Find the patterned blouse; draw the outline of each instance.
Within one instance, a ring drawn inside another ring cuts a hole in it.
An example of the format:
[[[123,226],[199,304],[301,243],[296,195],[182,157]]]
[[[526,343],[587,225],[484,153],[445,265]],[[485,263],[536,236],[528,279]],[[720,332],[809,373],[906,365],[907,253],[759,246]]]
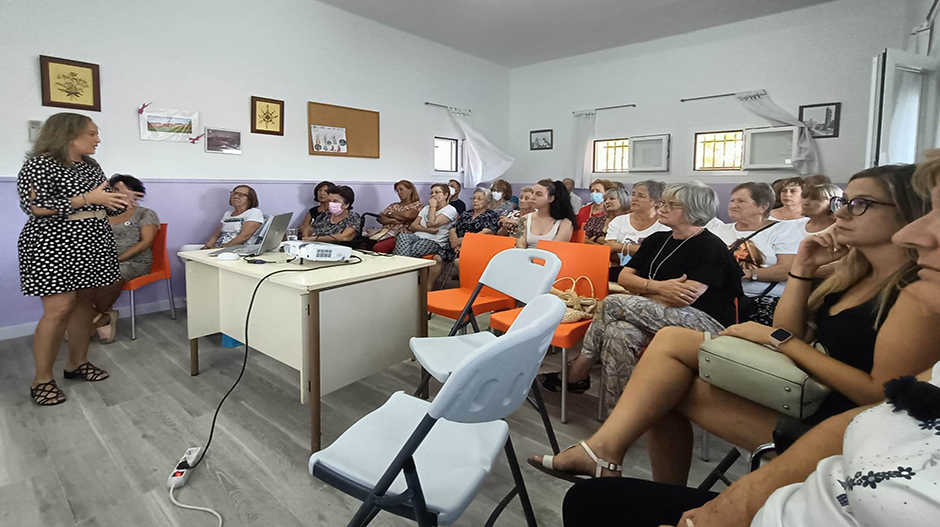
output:
[[[478,233],[485,229],[490,229],[495,233],[498,229],[499,214],[494,210],[486,210],[481,213],[474,219],[472,210],[467,210],[458,217],[453,227],[456,231],[457,237],[461,238],[467,233]]]
[[[399,202],[392,203],[381,212],[381,215],[393,213],[402,213],[412,211],[419,212],[425,205],[419,200],[410,203],[404,205]],[[397,221],[383,226],[397,233],[408,232],[411,222],[406,223]]]
[[[515,210],[515,204],[510,201],[504,201],[494,208],[492,210],[498,214],[498,216],[505,216],[509,214]]]
[[[339,234],[351,226],[358,234],[360,226],[360,215],[349,210],[347,217],[335,224],[331,222],[331,214],[328,212],[321,213],[311,222],[312,230],[311,235],[316,236],[327,236]]]

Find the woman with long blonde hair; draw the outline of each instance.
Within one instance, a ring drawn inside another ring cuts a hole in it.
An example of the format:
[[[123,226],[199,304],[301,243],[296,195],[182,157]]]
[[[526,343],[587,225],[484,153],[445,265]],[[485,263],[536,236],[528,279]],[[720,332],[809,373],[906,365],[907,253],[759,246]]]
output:
[[[731,326],[721,333],[772,346],[832,391],[806,423],[810,425],[857,406],[881,401],[883,385],[887,380],[924,371],[940,358],[934,335],[940,315],[928,312],[903,288],[917,277],[916,252],[891,244],[892,235],[927,212],[927,203],[911,189],[912,165],[896,165],[871,168],[853,176],[842,198],[832,199],[837,225],[832,232],[806,238],[801,244],[783,296],[776,309],[772,328],[753,322]],[[698,380],[698,351],[705,334],[682,328],[667,328],[658,332],[643,355],[609,418],[594,436],[557,456],[535,457],[529,462],[552,475],[569,478],[574,474],[609,475],[618,473],[625,452],[646,433],[654,481],[686,485],[693,447],[691,422],[737,446],[750,450],[770,441],[779,413]],[[817,268],[839,260],[835,273],[811,294],[812,279]],[[776,344],[769,337],[778,327],[793,335]],[[829,354],[821,354],[809,344],[815,340],[825,346]]]
[[[108,215],[121,212],[128,204],[128,197],[110,190],[103,171],[92,157],[100,141],[97,125],[87,116],[70,113],[60,113],[50,117],[43,126],[38,139],[18,175],[17,186],[21,209],[29,217],[19,236],[18,247],[21,287],[24,295],[41,297],[44,313],[36,328],[33,343],[36,371],[29,393],[37,405],[48,406],[64,403],[66,396],[54,381],[53,366],[64,336],[68,332],[68,357],[64,372],[64,378],[97,381],[107,379],[108,373],[88,362],[88,349],[95,312],[93,302],[97,289],[111,285],[121,279],[114,236],[107,220]]]

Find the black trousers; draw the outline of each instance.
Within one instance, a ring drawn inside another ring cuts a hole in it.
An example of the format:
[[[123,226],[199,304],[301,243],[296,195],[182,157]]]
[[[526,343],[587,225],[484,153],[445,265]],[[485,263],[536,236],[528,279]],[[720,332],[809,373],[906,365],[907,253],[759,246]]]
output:
[[[566,494],[563,505],[564,527],[658,527],[662,525],[675,526],[685,511],[699,507],[719,495],[713,492],[629,478],[608,477],[587,480],[576,484]]]

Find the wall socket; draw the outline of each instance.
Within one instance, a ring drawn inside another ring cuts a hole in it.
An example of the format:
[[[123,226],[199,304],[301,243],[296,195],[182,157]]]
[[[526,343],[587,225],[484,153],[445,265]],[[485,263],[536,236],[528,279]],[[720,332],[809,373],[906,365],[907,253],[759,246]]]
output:
[[[42,121],[34,120],[30,120],[28,123],[28,139],[30,142],[34,142],[38,139],[43,123]]]

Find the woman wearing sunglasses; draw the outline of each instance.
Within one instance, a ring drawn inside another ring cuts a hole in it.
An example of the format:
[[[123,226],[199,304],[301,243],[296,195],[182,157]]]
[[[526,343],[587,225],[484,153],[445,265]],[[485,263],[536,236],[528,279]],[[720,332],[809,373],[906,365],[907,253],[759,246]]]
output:
[[[917,278],[916,252],[890,243],[893,234],[924,215],[928,205],[911,187],[912,165],[875,167],[853,175],[843,199],[832,201],[837,206],[835,231],[804,239],[791,269],[787,287],[777,307],[772,327],[752,322],[731,326],[720,334],[739,337],[761,344],[773,345],[769,335],[778,327],[793,335],[777,348],[819,382],[833,389],[817,411],[805,422],[810,425],[855,407],[880,402],[883,398],[882,384],[891,379],[924,371],[940,359],[936,338],[940,315],[928,312],[903,288]],[[693,443],[691,422],[747,451],[770,441],[779,413],[698,380],[698,349],[704,338],[703,333],[671,326],[658,332],[644,353],[610,417],[591,439],[556,456],[535,457],[529,462],[555,475],[618,475],[625,452],[645,433],[654,481],[685,486],[689,473]],[[835,274],[811,292],[812,278],[817,267],[839,260]],[[828,357],[807,344],[816,340],[828,348]],[[594,503],[595,510],[606,505],[600,497]],[[593,525],[608,525],[603,520]]]

